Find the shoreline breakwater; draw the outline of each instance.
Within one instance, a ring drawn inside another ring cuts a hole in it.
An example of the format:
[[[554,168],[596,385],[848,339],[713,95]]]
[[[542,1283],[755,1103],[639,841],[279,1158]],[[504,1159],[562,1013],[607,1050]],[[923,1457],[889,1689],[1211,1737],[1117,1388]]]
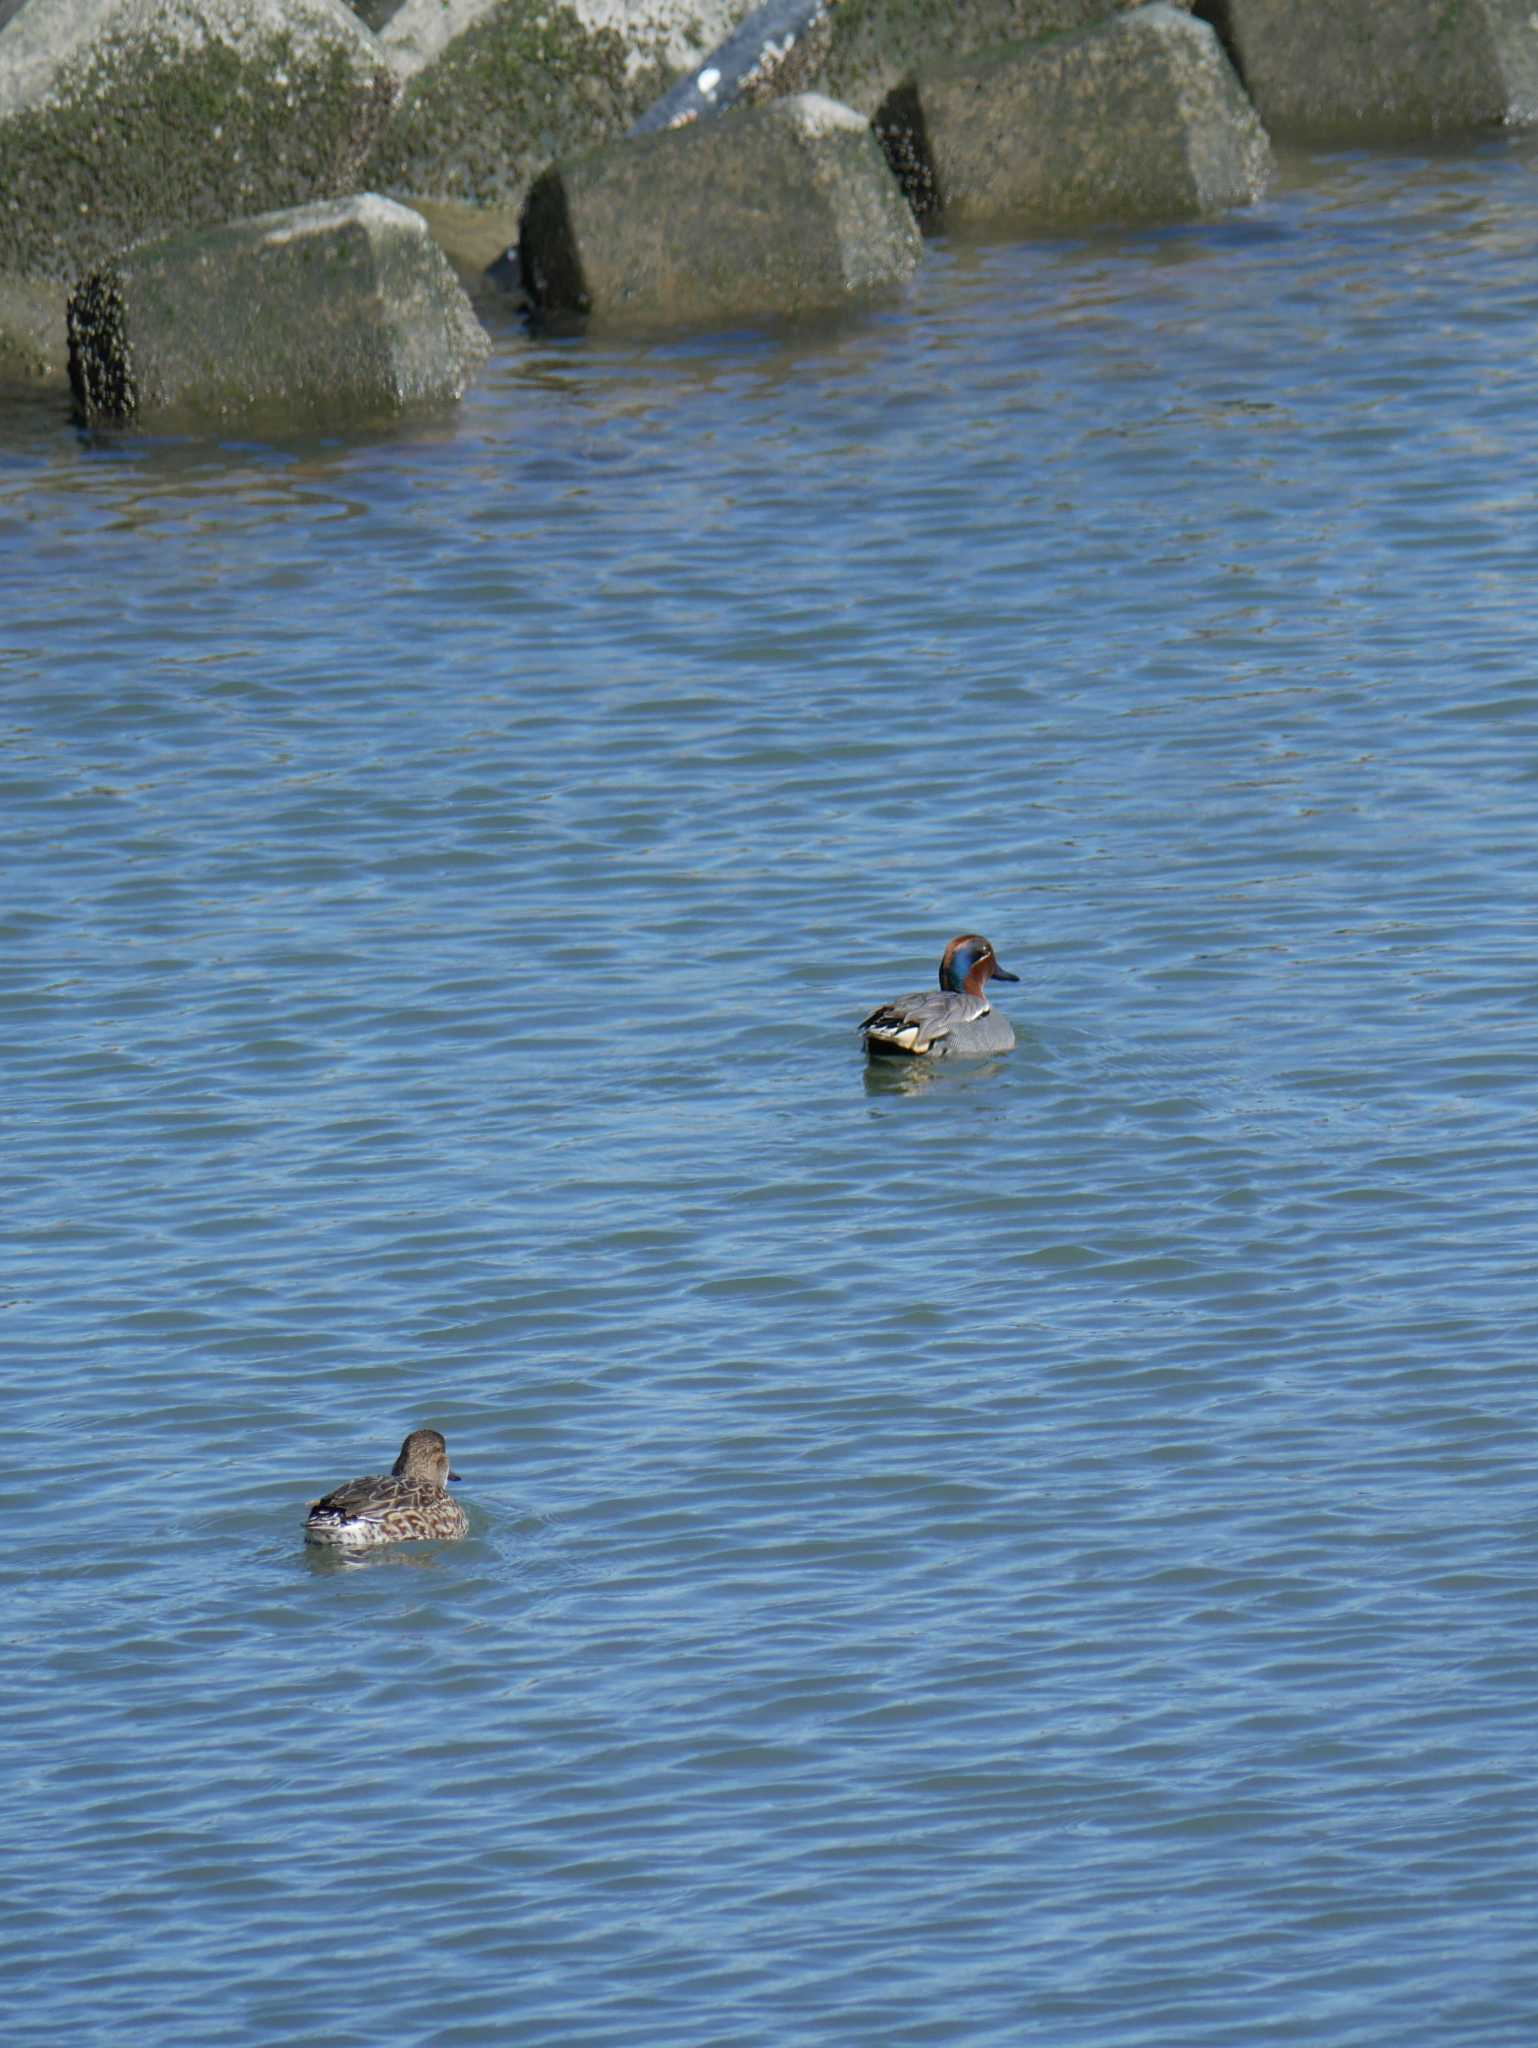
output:
[[[70,383],[83,420],[204,431],[236,418],[283,428],[383,416],[461,396],[490,349],[473,298],[515,282],[531,312],[651,333],[820,312],[902,289],[922,261],[921,229],[953,223],[1018,234],[1206,218],[1257,200],[1271,175],[1271,139],[1388,142],[1538,120],[1538,17],[1508,1],[1204,0],[1197,6],[1088,0],[724,0],[400,0],[0,0],[0,385]]]

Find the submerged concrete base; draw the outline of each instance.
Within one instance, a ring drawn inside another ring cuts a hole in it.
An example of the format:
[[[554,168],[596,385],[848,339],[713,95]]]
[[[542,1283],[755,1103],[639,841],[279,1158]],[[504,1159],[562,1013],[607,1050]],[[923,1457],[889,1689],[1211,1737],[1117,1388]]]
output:
[[[1197,10],[1217,27],[1262,119],[1274,133],[1302,139],[1384,141],[1500,123],[1538,123],[1538,12],[1529,0],[1282,0],[1207,0]]]
[[[1212,30],[1178,9],[1158,3],[1125,13],[1079,35],[1002,46],[960,62],[921,68],[884,103],[877,120],[894,167],[920,215],[942,214],[949,223],[1012,221],[1053,227],[1124,221],[1170,221],[1196,217],[1255,200],[1273,168],[1268,140]]]
[[[520,253],[524,283],[541,308],[587,312],[599,322],[655,328],[732,322],[828,309],[906,282],[918,262],[920,243],[915,224],[866,121],[850,109],[815,95],[802,95],[622,143],[551,167],[537,182],[523,214]]]
[[[401,205],[367,194],[269,214],[136,247],[82,280],[69,301],[70,373],[77,402],[87,420],[199,426],[260,414],[267,425],[300,427],[396,414],[411,404],[459,398],[490,344],[421,216]]]

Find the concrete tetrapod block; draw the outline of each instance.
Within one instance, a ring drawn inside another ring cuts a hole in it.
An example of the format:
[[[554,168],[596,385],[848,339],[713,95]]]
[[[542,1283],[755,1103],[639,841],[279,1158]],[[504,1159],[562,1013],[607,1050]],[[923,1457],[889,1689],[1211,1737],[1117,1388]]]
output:
[[[1275,0],[1209,0],[1198,10],[1217,27],[1262,119],[1275,134],[1317,139],[1391,140],[1503,122],[1538,122],[1538,12],[1528,0]]]
[[[395,415],[410,405],[459,398],[490,345],[449,265],[419,214],[375,195],[364,194],[185,233],[133,248],[82,280],[69,301],[70,373],[78,405],[88,420],[199,427],[242,418],[281,430]]]
[[[1168,221],[1197,217],[1255,200],[1273,169],[1269,142],[1211,28],[1168,5],[1154,4],[1120,15],[1081,35],[1006,45],[957,63],[922,68],[889,98],[877,118],[895,168],[920,214],[941,213],[950,224],[996,220],[1057,227],[1105,222]]]
[[[522,275],[538,306],[587,312],[602,323],[656,328],[733,322],[829,309],[906,282],[918,262],[921,243],[911,214],[864,117],[835,102],[809,94],[733,110],[714,120],[635,138],[549,168],[537,181],[524,211],[520,241]]]
[[[0,3],[0,266],[66,283],[119,247],[149,236],[357,190],[363,155],[396,98],[398,86],[372,37],[341,0],[27,0],[14,12]]]
[[[1142,0],[837,0],[828,13],[827,34],[807,37],[788,53],[776,76],[777,91],[815,90],[839,100],[871,118],[891,91],[921,67],[958,60],[997,44],[1079,32]]]

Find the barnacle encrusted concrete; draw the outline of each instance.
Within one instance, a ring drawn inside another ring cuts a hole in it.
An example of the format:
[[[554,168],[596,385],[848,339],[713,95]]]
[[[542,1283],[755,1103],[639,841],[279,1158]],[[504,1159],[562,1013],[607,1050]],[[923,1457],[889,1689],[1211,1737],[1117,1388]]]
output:
[[[800,95],[654,135],[640,136],[553,166],[538,181],[525,208],[520,245],[524,281],[544,307],[581,310],[604,324],[656,328],[733,322],[828,309],[901,284],[912,274],[921,250],[915,223],[866,121],[852,110],[817,95]]]
[[[485,206],[520,204],[536,175],[555,158],[589,149],[624,132],[669,83],[695,63],[749,11],[751,0],[612,0],[406,0],[381,31],[380,46],[403,84],[402,101],[368,162],[368,181],[378,188],[428,198],[466,200]]]
[[[948,223],[1004,221],[1039,227],[1190,219],[1256,200],[1272,173],[1268,139],[1210,27],[1167,5],[1155,3],[1112,18],[1081,34],[1001,46],[963,61],[922,68],[886,101],[877,124],[917,212],[942,214]]]
[[[458,398],[488,351],[488,339],[420,215],[376,195],[364,194],[187,232],[128,250],[81,281],[69,302],[70,373],[80,411],[90,421],[200,427],[245,418],[277,430],[394,416],[409,406]]]
[[[400,89],[373,38],[341,0],[27,0],[0,30],[0,267],[63,280],[140,237],[357,189],[359,165]]]

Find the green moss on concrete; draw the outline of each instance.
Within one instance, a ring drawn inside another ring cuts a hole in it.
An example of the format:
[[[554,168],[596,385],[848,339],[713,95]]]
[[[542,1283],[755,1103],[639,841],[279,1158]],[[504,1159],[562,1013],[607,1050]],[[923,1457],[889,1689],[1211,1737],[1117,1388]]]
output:
[[[621,134],[670,83],[670,74],[659,64],[626,76],[628,49],[623,37],[613,29],[592,30],[568,6],[537,7],[531,0],[527,7],[503,6],[466,31],[409,83],[400,106],[367,161],[365,180],[374,189],[490,205],[518,204],[541,169],[558,157],[585,150]]]
[[[126,244],[172,229],[342,194],[355,187],[362,160],[398,90],[386,67],[363,73],[343,44],[304,43],[280,33],[235,50],[217,41],[193,48],[171,38],[105,39],[55,81],[49,102],[0,122],[0,264],[40,276],[70,280]]]

